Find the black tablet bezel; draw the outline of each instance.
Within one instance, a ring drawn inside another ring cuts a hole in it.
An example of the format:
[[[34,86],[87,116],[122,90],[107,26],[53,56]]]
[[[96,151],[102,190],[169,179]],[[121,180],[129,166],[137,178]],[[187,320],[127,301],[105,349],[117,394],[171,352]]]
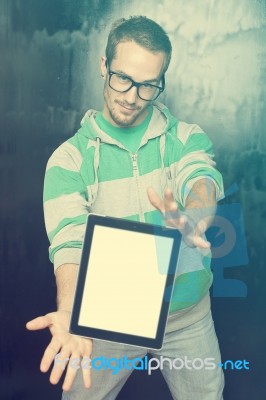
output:
[[[169,294],[169,287],[172,294],[178,257],[181,241],[181,233],[176,229],[168,228],[158,225],[154,225],[146,223],[119,218],[103,216],[95,214],[88,214],[87,222],[77,283],[73,306],[69,331],[72,334],[90,338],[121,343],[154,349],[160,349],[162,345],[171,297]],[[162,300],[160,316],[157,330],[155,338],[133,335],[93,328],[86,326],[82,326],[78,324],[79,317],[83,294],[92,241],[94,229],[96,225],[120,229],[124,230],[145,233],[165,237],[169,237],[173,239],[173,243],[169,266]]]

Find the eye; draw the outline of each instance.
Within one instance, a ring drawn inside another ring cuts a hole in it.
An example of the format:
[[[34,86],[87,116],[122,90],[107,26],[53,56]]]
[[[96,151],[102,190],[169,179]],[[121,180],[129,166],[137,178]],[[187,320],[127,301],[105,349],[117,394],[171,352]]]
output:
[[[142,86],[146,89],[150,89],[154,88],[154,86],[150,84],[146,83],[145,82]]]
[[[117,74],[116,76],[118,80],[122,83],[126,83],[130,82],[129,78],[128,77],[123,75],[119,75]]]
[[[156,90],[156,87],[154,85],[146,83],[145,83],[141,85],[143,91],[144,90],[146,92],[152,92]]]

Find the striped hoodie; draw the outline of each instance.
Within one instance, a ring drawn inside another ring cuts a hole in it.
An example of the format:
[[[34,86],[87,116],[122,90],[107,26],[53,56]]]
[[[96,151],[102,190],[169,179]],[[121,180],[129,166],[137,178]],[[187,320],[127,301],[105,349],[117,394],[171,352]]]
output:
[[[162,224],[161,214],[150,204],[146,191],[150,185],[162,198],[165,188],[170,187],[173,191],[175,199],[180,208],[184,209],[187,196],[195,182],[204,177],[212,179],[216,187],[217,200],[223,197],[223,187],[221,174],[216,170],[213,158],[212,143],[199,126],[179,121],[173,117],[165,106],[155,102],[151,119],[147,129],[135,154],[131,153],[120,143],[101,130],[95,122],[97,111],[89,110],[81,121],[81,127],[76,134],[57,148],[48,161],[44,185],[44,212],[46,228],[50,244],[49,251],[50,259],[54,264],[55,269],[66,263],[79,264],[87,216],[89,212],[150,223]],[[195,305],[207,294],[212,283],[212,274],[210,268],[210,256],[203,256],[197,248],[190,248],[182,241],[173,293],[170,306],[170,313]]]

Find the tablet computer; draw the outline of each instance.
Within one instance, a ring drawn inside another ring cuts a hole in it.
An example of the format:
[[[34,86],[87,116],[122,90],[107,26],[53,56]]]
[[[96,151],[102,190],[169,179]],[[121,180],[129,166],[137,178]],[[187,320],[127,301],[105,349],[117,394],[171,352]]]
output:
[[[170,301],[176,270],[181,239],[181,234],[176,229],[118,218],[89,214],[87,221],[80,266],[70,325],[70,333],[78,335],[103,340],[156,349],[161,349],[163,341]]]

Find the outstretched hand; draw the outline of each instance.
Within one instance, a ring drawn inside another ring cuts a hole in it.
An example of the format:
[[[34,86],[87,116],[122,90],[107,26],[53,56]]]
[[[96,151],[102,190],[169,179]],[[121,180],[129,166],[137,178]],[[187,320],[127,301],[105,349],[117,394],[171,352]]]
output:
[[[92,351],[92,340],[73,335],[71,335],[68,331],[70,320],[70,312],[61,310],[38,317],[30,321],[26,325],[27,329],[34,330],[49,328],[52,335],[52,338],[44,353],[40,366],[40,370],[47,373],[56,356],[56,361],[50,375],[50,382],[53,384],[57,384],[62,376],[65,366],[68,364],[67,370],[63,385],[63,390],[66,391],[70,390],[79,367],[77,365],[77,360],[81,360],[83,358],[89,359]],[[90,368],[82,368],[84,387],[89,388],[91,385]]]
[[[147,193],[150,203],[159,211],[160,211],[163,216],[166,226],[177,229],[182,233],[184,240],[188,246],[193,247],[198,247],[204,249],[210,249],[210,243],[203,237],[205,232],[207,228],[207,224],[204,220],[204,218],[200,219],[199,216],[199,211],[194,209],[188,209],[184,212],[181,212],[178,208],[178,206],[173,196],[172,190],[168,188],[165,191],[163,199],[159,197],[152,187],[148,187]]]

